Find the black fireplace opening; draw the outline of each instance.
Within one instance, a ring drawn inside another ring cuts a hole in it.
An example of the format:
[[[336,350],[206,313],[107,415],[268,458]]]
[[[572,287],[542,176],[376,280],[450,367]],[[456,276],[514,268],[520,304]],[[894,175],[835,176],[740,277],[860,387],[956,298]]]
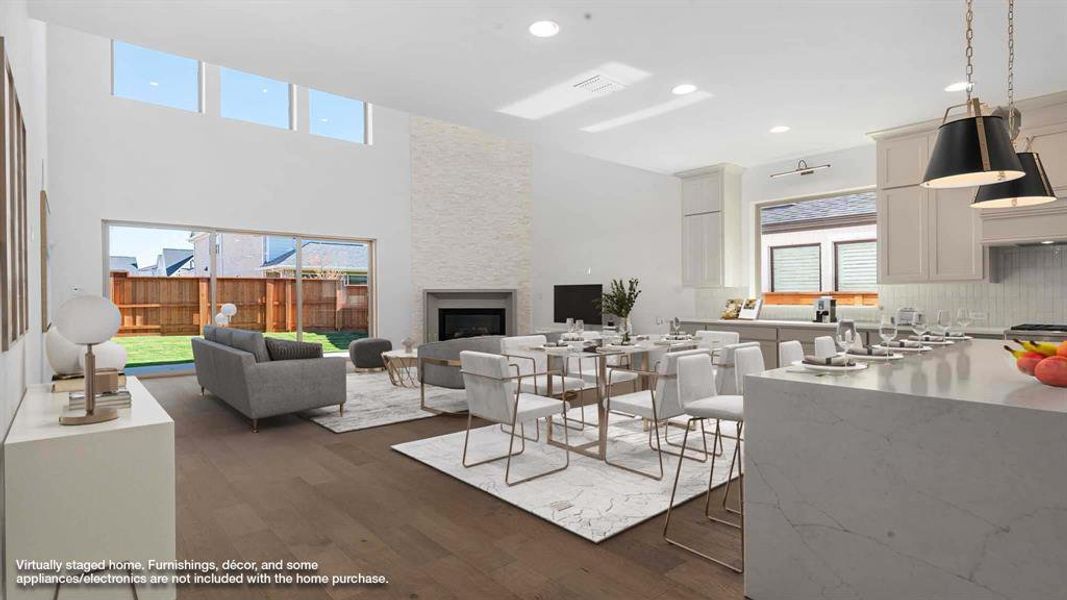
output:
[[[506,335],[506,308],[440,308],[438,312],[438,336],[440,340],[444,340],[489,335]]]

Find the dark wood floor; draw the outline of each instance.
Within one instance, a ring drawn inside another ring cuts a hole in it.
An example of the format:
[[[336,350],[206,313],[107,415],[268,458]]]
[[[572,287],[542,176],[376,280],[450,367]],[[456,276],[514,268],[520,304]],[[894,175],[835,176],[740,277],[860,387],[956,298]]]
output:
[[[315,560],[325,574],[383,574],[389,585],[372,587],[180,588],[180,599],[249,598],[347,599],[351,598],[492,599],[622,598],[629,599],[742,599],[742,577],[667,545],[661,539],[662,516],[596,545],[391,450],[390,445],[463,429],[465,419],[440,417],[338,435],[295,416],[261,420],[259,434],[250,433],[247,422],[212,396],[201,397],[194,377],[146,379],[145,383],[175,420],[177,473],[177,549],[178,559]],[[703,522],[701,501],[691,501],[678,512],[679,537],[728,556],[736,556],[737,534]]]

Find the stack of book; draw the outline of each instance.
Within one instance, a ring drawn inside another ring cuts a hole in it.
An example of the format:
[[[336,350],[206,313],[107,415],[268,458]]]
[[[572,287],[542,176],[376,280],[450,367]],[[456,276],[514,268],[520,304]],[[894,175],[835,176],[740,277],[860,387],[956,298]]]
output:
[[[109,392],[101,393],[96,395],[96,408],[129,408],[131,405],[131,394],[124,388],[118,390]],[[85,410],[86,405],[84,392],[72,392],[69,396],[69,403],[68,408],[71,410]]]
[[[122,372],[111,369],[96,369],[96,389],[100,391],[120,389],[126,386],[126,377]],[[83,392],[85,387],[84,374],[76,375],[54,375],[52,382],[52,391],[57,393],[62,392]]]

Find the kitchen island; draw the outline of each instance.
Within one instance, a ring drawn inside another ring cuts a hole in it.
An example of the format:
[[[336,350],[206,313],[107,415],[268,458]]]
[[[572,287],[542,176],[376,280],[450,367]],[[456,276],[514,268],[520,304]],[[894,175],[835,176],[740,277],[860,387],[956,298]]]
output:
[[[746,551],[745,594],[753,600],[839,598],[886,599],[1046,599],[1067,597],[1067,389],[1048,387],[1015,371],[1000,341],[972,340],[846,375],[818,375],[789,368],[768,371],[746,379],[744,485]]]

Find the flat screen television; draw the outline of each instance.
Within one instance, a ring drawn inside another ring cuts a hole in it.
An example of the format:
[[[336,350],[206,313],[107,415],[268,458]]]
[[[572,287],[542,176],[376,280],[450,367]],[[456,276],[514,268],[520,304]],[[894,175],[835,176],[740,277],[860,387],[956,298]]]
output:
[[[602,284],[584,284],[580,285],[554,285],[554,323],[564,323],[568,318],[581,319],[587,324],[602,324],[602,312],[594,305],[594,301],[601,297],[603,289]]]

